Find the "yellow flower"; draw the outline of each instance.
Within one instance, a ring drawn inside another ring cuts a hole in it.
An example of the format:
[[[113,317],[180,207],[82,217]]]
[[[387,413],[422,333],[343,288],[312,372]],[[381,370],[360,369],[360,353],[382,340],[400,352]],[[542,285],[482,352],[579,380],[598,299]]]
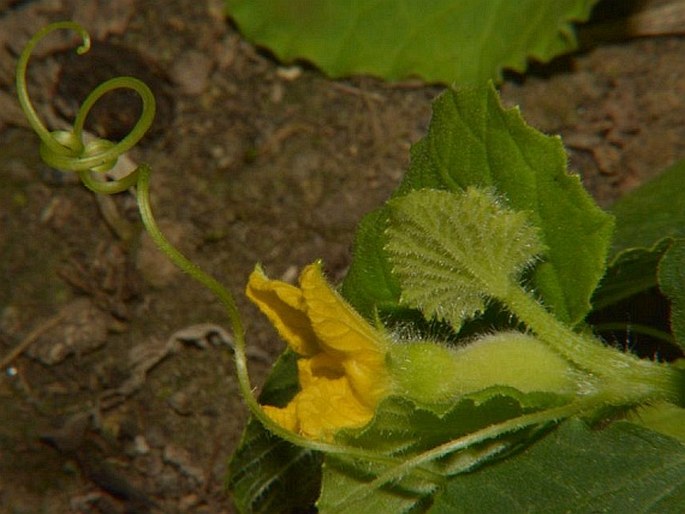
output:
[[[321,264],[317,262],[306,267],[300,275],[300,288],[280,281],[270,280],[258,266],[250,276],[246,291],[247,295],[270,320],[291,349],[302,357],[298,360],[299,391],[285,408],[264,406],[265,412],[281,426],[309,438],[328,440],[340,429],[362,427],[372,419],[377,403],[388,393],[390,386],[385,359],[389,344],[382,334],[371,326],[332,289],[322,274]]]

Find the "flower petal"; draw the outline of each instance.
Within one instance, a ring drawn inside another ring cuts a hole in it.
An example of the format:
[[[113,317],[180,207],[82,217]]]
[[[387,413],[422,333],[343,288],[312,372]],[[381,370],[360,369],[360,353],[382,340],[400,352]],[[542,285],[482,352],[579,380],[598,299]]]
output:
[[[300,433],[306,437],[330,440],[337,431],[347,428],[360,428],[367,424],[372,418],[375,411],[362,404],[352,392],[348,379],[344,377],[333,379],[317,377],[316,386],[303,390],[296,402],[297,414],[300,424]]]
[[[268,405],[261,406],[262,408],[267,415],[280,426],[292,432],[299,433],[299,421],[297,417],[297,408],[296,403],[290,402],[286,407],[280,408]]]
[[[376,330],[337,294],[324,277],[319,262],[306,267],[300,277],[300,289],[282,282],[269,280],[257,267],[248,282],[247,294],[269,318],[292,348],[303,357],[297,360],[300,390],[285,408],[264,407],[266,413],[281,426],[309,438],[331,440],[337,431],[347,428],[360,428],[371,420],[379,400],[391,390],[386,361],[386,354],[390,344],[382,332]]]
[[[246,290],[246,295],[269,319],[281,336],[296,353],[305,356],[310,356],[319,352],[317,339],[306,313],[306,306],[301,290],[296,287],[281,281],[271,280],[265,275],[261,267],[256,266],[249,278]]]
[[[328,283],[323,275],[319,261],[304,268],[300,277],[300,284],[308,315],[313,329],[318,338],[323,349],[346,354],[362,351],[384,354],[388,346],[381,333],[376,330],[339,295]]]
[[[345,374],[358,400],[370,407],[374,408],[380,400],[387,395],[390,385],[390,380],[385,359],[385,354],[370,353],[366,355],[356,355],[354,358],[346,359],[342,362]]]
[[[302,291],[311,325],[319,340],[319,344],[323,351],[332,355],[338,355],[353,391],[359,401],[372,408],[387,393],[389,382],[385,360],[388,343],[382,334],[371,326],[365,319],[349,306],[327,282],[322,273],[320,263],[314,263],[303,270],[300,279]]]
[[[323,355],[310,359],[298,359],[299,378],[302,388],[285,408],[264,407],[266,413],[283,427],[309,438],[324,440],[331,440],[336,432],[341,429],[362,427],[370,421],[375,411],[359,401],[353,391],[346,376],[342,374],[342,369],[336,374],[335,366],[328,356]]]

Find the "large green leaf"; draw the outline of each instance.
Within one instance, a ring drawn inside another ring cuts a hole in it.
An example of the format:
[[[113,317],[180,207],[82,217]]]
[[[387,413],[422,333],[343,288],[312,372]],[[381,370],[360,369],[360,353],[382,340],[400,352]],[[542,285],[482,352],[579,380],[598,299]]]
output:
[[[548,514],[576,512],[655,513],[681,513],[685,503],[685,446],[672,439],[629,423],[620,422],[600,431],[590,429],[580,421],[568,421],[541,441],[515,456],[473,473],[456,477],[449,482],[428,512],[432,514],[490,514],[520,512]]]
[[[575,324],[581,321],[590,308],[589,299],[605,269],[605,262],[613,220],[598,207],[583,187],[578,176],[566,172],[567,157],[559,138],[546,136],[526,124],[517,109],[503,110],[496,92],[491,86],[457,91],[449,91],[436,100],[430,133],[412,149],[412,163],[399,192],[422,187],[456,190],[470,186],[491,187],[504,196],[512,209],[527,212],[533,224],[539,228],[542,241],[548,249],[545,260],[536,267],[534,278],[535,286],[543,301],[560,319]]]
[[[524,71],[530,58],[545,62],[576,47],[576,41],[571,21],[585,21],[597,0],[453,0],[431,0],[419,2],[408,0],[226,0],[227,11],[248,39],[271,50],[283,61],[290,62],[296,59],[308,59],[334,78],[354,74],[368,74],[392,80],[415,76],[429,82],[481,83],[489,79],[500,79],[502,68]]]
[[[524,394],[510,388],[494,387],[458,400],[449,406],[418,406],[413,402],[400,397],[389,397],[381,403],[372,422],[362,430],[343,432],[336,438],[347,445],[371,448],[383,455],[400,458],[398,462],[388,464],[357,461],[336,456],[326,456],[321,496],[317,504],[322,512],[391,512],[406,512],[424,507],[430,503],[431,496],[443,483],[446,477],[472,470],[512,449],[522,442],[536,436],[538,427],[524,429],[494,440],[486,441],[454,455],[443,456],[420,470],[414,470],[397,481],[380,488],[369,487],[369,483],[382,472],[411,456],[475,431],[524,414],[559,404],[564,399],[553,394],[539,393]]]
[[[539,229],[542,242],[547,248],[545,260],[537,265],[532,277],[538,294],[547,307],[561,320],[576,324],[582,320],[590,308],[590,297],[605,269],[605,263],[613,222],[612,217],[601,210],[584,189],[577,175],[568,173],[566,169],[567,157],[559,138],[546,136],[526,124],[517,109],[503,110],[494,87],[490,85],[458,90],[447,90],[433,103],[433,115],[427,136],[412,147],[410,167],[396,194],[402,195],[414,190],[425,188],[459,191],[471,186],[494,189],[513,210],[526,212],[532,224]],[[386,241],[381,229],[361,233],[365,245],[356,247],[350,274],[355,278],[355,284],[344,284],[343,293],[347,296],[364,297],[363,301],[358,300],[355,305],[387,305],[389,296],[381,287],[382,294],[376,295],[372,283],[361,283],[358,267],[364,269],[366,275],[389,275],[390,266],[382,249]],[[374,214],[374,223],[382,223],[383,212]]]

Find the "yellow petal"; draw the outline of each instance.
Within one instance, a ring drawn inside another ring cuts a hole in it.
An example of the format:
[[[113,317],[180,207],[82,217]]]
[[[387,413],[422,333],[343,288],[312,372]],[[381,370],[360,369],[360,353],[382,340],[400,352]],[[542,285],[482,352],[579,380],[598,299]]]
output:
[[[317,262],[304,268],[300,278],[301,288],[311,325],[324,350],[329,350],[333,353],[340,352],[348,354],[365,350],[384,354],[387,348],[387,344],[382,335],[369,324],[365,319],[343,300],[341,296],[328,284],[321,271],[321,264]]]
[[[280,425],[305,437],[322,440],[331,440],[337,431],[346,428],[358,428],[367,424],[373,417],[374,409],[359,401],[338,361],[325,354],[319,354],[312,359],[298,359],[298,372],[301,389],[285,408],[279,408],[268,406],[263,407],[266,413]]]
[[[362,355],[358,354],[353,358],[345,359],[342,363],[345,374],[358,399],[363,403],[371,408],[375,408],[379,400],[386,396],[390,385],[390,381],[384,354],[373,353],[373,354]]]
[[[320,346],[325,353],[338,356],[357,398],[367,406],[373,407],[387,392],[389,382],[385,360],[388,344],[382,334],[374,328],[333,290],[323,276],[320,264],[316,263],[306,267],[303,271],[300,280],[302,291],[313,330],[318,337]]]
[[[302,389],[291,402],[288,407],[294,404],[298,423],[298,430],[303,436],[320,439],[331,439],[335,432],[344,428],[358,428],[369,422],[373,415],[374,410],[359,401],[341,367],[329,356],[322,354],[310,359],[299,359],[298,364],[299,377]]]
[[[298,360],[298,376],[301,389],[305,389],[313,384],[318,377],[325,377],[331,379],[336,379],[345,376],[345,370],[340,359],[325,353],[320,353],[315,356],[308,359],[302,359]]]
[[[303,391],[297,395],[295,404],[300,425],[299,430],[302,436],[330,441],[337,431],[347,428],[359,428],[364,426],[372,419],[374,411],[357,400],[346,377],[334,379],[318,377],[313,386]]]
[[[371,420],[378,402],[389,392],[390,382],[386,361],[389,344],[381,332],[377,331],[341,298],[325,280],[319,262],[305,267],[300,278],[300,289],[277,281],[271,281],[257,268],[250,278],[247,290],[248,295],[270,319],[294,350],[307,358],[297,360],[300,390],[285,408],[265,407],[265,412],[281,426],[309,438],[331,440],[336,432],[345,428],[360,428]]]
[[[278,424],[289,431],[299,433],[299,421],[297,417],[296,403],[291,402],[286,407],[282,408],[266,405],[261,407],[267,415]]]
[[[306,313],[306,307],[302,293],[300,289],[284,282],[269,279],[258,265],[250,275],[246,289],[246,295],[269,319],[281,336],[296,353],[305,356],[313,355],[319,352],[317,338],[312,329],[310,321]]]

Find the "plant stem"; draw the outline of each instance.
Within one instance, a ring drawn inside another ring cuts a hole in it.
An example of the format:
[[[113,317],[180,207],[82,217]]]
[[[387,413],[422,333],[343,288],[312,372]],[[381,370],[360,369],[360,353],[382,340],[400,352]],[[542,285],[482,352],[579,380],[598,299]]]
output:
[[[234,338],[244,339],[244,328],[233,295],[214,278],[206,273],[174,247],[161,232],[156,223],[151,210],[149,198],[149,187],[150,167],[144,164],[138,167],[137,198],[142,221],[149,235],[160,250],[178,267],[217,296],[226,309],[234,334]]]
[[[596,394],[598,386],[610,403],[619,404],[637,403],[652,399],[662,399],[681,405],[685,404],[685,373],[669,365],[639,358],[634,355],[606,346],[597,338],[575,332],[545,309],[542,305],[518,285],[513,286],[499,299],[542,340],[548,344],[575,365],[598,378],[600,382],[589,389],[585,394]]]

